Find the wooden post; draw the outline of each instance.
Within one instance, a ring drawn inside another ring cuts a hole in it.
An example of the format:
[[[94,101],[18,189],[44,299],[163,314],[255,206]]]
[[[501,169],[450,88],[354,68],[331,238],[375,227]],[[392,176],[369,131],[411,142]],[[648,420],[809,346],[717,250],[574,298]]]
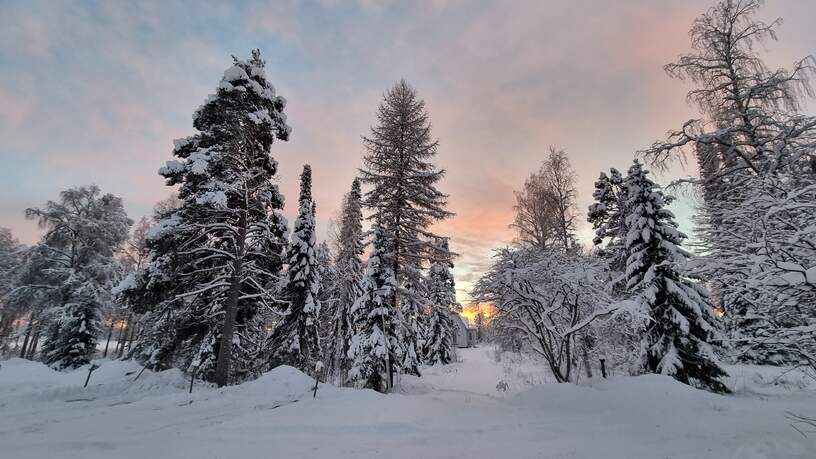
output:
[[[190,381],[189,390],[190,395],[192,392],[193,387],[195,378],[197,374],[199,368],[198,367],[194,367],[193,373],[192,373]]]
[[[317,361],[315,364],[314,373],[315,379],[315,383],[313,391],[313,398],[316,398],[316,394],[318,389],[319,377],[319,375],[322,370],[324,365],[323,365],[322,361]]]
[[[92,372],[99,368],[99,365],[92,363],[90,367],[89,368],[87,377],[83,387],[86,388],[89,382]]]
[[[603,359],[600,359],[601,368],[602,376],[603,378],[607,378],[607,375],[605,365],[605,359],[601,358]]]
[[[147,365],[146,364],[134,379],[134,382],[139,379],[139,378],[146,369],[147,367]]]

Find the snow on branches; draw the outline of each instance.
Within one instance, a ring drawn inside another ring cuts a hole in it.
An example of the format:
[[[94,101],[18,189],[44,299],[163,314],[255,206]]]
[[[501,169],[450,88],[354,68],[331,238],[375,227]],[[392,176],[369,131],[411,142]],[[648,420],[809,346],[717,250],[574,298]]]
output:
[[[265,78],[264,62],[255,49],[249,62],[234,58],[234,64],[226,70],[215,95],[211,95],[193,116],[193,124],[199,134],[175,141],[172,160],[159,170],[169,186],[178,186],[179,206],[167,210],[147,235],[148,261],[122,293],[125,299],[147,312],[145,329],[135,348],[135,355],[152,368],[181,367],[224,386],[229,380],[241,380],[257,370],[254,366],[230,368],[234,347],[240,362],[252,362],[257,356],[264,332],[256,316],[275,305],[275,286],[283,262],[286,222],[280,212],[284,200],[275,182],[277,163],[269,153],[274,139],[288,140],[290,132],[284,113],[285,101]]]

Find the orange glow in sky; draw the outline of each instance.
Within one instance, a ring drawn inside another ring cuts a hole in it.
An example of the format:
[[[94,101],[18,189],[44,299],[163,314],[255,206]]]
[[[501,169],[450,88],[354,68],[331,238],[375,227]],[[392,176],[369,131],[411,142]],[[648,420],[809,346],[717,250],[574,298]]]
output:
[[[468,320],[470,324],[473,324],[478,313],[481,312],[483,313],[486,320],[488,320],[496,313],[495,308],[492,304],[486,303],[471,303],[463,307],[463,310],[460,315],[464,317]]]
[[[69,187],[93,183],[122,198],[131,219],[152,215],[152,206],[173,191],[155,171],[172,157],[173,139],[195,134],[190,116],[217,86],[233,55],[247,59],[250,50],[259,46],[267,63],[266,75],[287,102],[285,112],[294,131],[290,140],[273,144],[281,192],[288,198],[284,212],[291,223],[297,214],[298,178],[304,163],[312,164],[319,240],[325,239],[362,160],[361,136],[369,133],[384,91],[401,78],[406,78],[426,102],[434,138],[440,141],[435,164],[447,172],[438,189],[449,196],[448,209],[457,216],[434,225],[433,232],[451,238],[458,302],[469,305],[471,289],[492,264],[493,250],[512,243],[514,193],[541,164],[550,143],[565,149],[577,174],[578,236],[589,247],[594,233],[584,217],[599,172],[614,167],[625,171],[637,152],[700,113],[685,100],[693,84],[668,78],[662,67],[690,49],[688,29],[715,0],[517,1],[466,2],[437,0],[422,2],[279,2],[287,7],[223,5],[215,16],[206,8],[190,9],[185,2],[94,2],[51,2],[33,7],[30,2],[0,2],[0,163],[0,226],[10,228],[21,242],[33,245],[43,234],[36,221],[26,219],[25,208],[39,207]],[[757,17],[767,22],[783,16],[778,42],[768,42],[768,68],[786,67],[815,51],[814,1],[769,1]],[[672,207],[684,232],[691,232],[691,201],[680,198]],[[661,183],[694,174],[693,165],[654,176]],[[469,306],[462,316],[475,317]]]

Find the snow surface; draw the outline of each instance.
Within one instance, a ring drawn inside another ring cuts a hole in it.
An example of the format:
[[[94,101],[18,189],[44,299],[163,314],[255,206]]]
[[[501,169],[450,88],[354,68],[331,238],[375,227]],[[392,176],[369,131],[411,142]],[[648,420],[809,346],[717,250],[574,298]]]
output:
[[[321,384],[316,399],[311,398],[312,379],[290,367],[279,367],[253,382],[220,390],[198,382],[192,395],[187,393],[188,382],[179,371],[146,372],[136,381],[132,381],[141,368],[134,362],[104,361],[83,390],[87,369],[61,374],[38,363],[12,358],[0,367],[0,458],[233,458],[274,457],[369,458],[816,458],[816,432],[805,438],[794,430],[785,416],[786,411],[816,418],[816,383],[803,374],[766,367],[729,367],[734,395],[720,396],[684,386],[667,377],[656,375],[587,380],[577,384],[552,384],[540,363],[511,354],[496,354],[492,347],[459,350],[462,362],[424,369],[423,378],[403,377],[399,394],[383,395],[371,391],[340,388]],[[506,383],[506,391],[496,389],[500,382]]]

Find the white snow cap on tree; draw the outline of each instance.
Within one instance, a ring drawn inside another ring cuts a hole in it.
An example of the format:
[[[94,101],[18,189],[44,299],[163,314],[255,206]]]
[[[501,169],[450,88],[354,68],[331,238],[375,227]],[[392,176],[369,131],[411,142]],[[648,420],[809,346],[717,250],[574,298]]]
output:
[[[146,236],[149,253],[146,264],[122,291],[123,298],[146,313],[145,329],[134,349],[134,355],[155,370],[175,366],[186,370],[195,367],[198,376],[222,384],[249,378],[262,370],[258,365],[265,332],[257,317],[260,310],[270,310],[279,300],[273,287],[278,283],[286,240],[286,222],[281,213],[284,199],[276,183],[277,163],[270,153],[275,140],[288,140],[291,130],[283,113],[286,103],[265,78],[264,63],[257,49],[248,61],[235,58],[219,83],[216,94],[209,96],[192,118],[197,134],[174,142],[173,157],[160,171],[168,186],[178,186],[178,205],[160,213],[156,224]]]
[[[626,238],[626,285],[651,317],[641,344],[643,366],[646,371],[670,375],[681,382],[720,392],[728,392],[720,378],[726,375],[718,363],[710,342],[717,337],[717,321],[705,286],[686,277],[679,271],[690,255],[679,247],[685,237],[677,228],[673,214],[665,207],[670,199],[664,195],[658,186],[648,178],[648,172],[635,160],[626,177],[627,200],[626,205],[626,223],[628,230]]]

